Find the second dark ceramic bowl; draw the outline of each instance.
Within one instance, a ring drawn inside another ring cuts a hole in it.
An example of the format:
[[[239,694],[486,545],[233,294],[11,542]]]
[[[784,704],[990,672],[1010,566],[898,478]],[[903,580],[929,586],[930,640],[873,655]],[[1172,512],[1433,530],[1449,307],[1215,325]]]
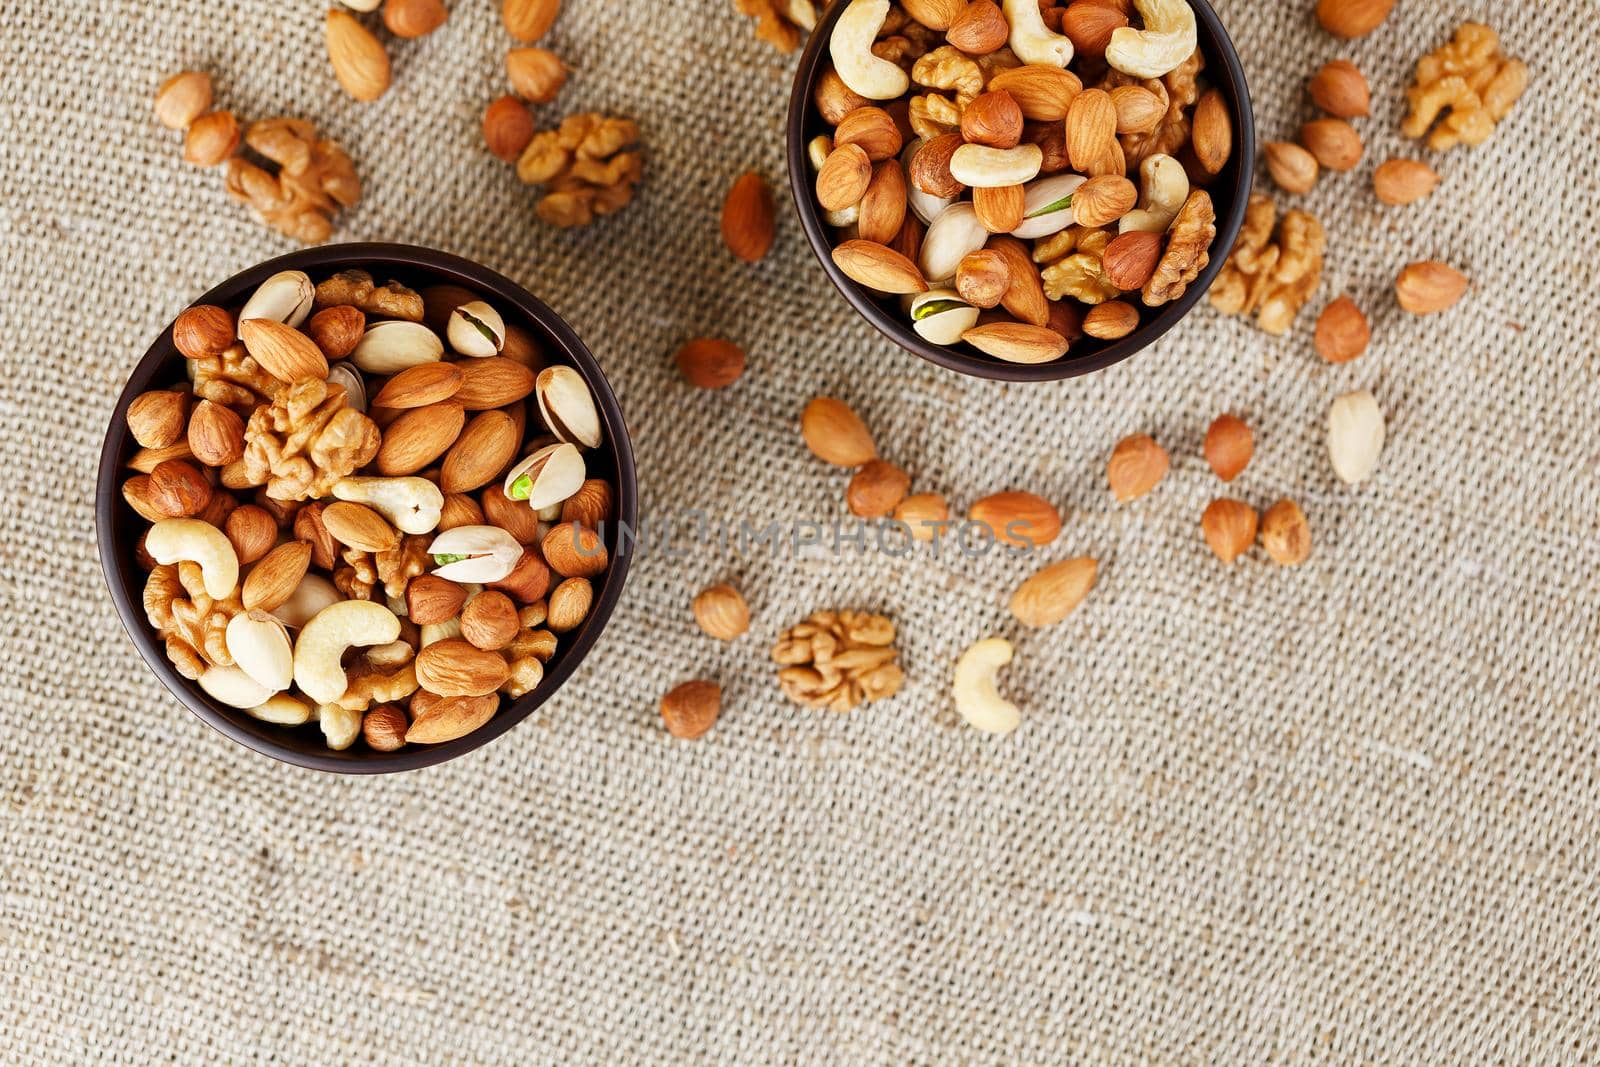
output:
[[[937,365],[969,375],[1011,381],[1046,381],[1080,376],[1124,361],[1167,333],[1195,307],[1219,273],[1243,223],[1254,172],[1256,137],[1249,93],[1240,59],[1226,30],[1207,0],[1189,0],[1197,18],[1199,45],[1206,59],[1205,80],[1222,91],[1232,118],[1235,140],[1232,156],[1220,174],[1206,187],[1215,202],[1217,235],[1211,249],[1211,262],[1180,299],[1159,309],[1141,309],[1141,324],[1130,336],[1110,342],[1085,337],[1075,342],[1060,360],[1029,366],[991,358],[968,345],[942,346],[926,341],[912,329],[896,297],[887,297],[854,282],[841,271],[830,256],[835,242],[815,197],[806,146],[813,137],[833,132],[812,103],[815,83],[830,64],[828,44],[834,25],[849,2],[840,1],[819,21],[800,60],[790,100],[786,131],[789,186],[803,229],[828,278],[850,304],[879,331],[905,349]]]
[[[507,320],[528,330],[543,350],[546,364],[569,364],[583,376],[593,395],[605,432],[601,447],[585,454],[592,475],[610,480],[616,492],[616,522],[604,534],[612,563],[598,580],[590,615],[576,632],[563,636],[561,648],[547,666],[542,682],[531,692],[505,706],[484,727],[453,741],[433,746],[413,745],[389,754],[358,747],[343,751],[329,751],[316,724],[293,728],[266,723],[216,701],[175,670],[144,613],[141,596],[146,575],[135,559],[135,545],[148,525],[124,501],[121,490],[128,459],[138,447],[126,425],[127,405],[141,393],[185,381],[186,363],[173,344],[170,324],[133,369],[111,415],[100,462],[96,498],[97,539],[104,576],[122,623],[149,668],[178,699],[202,720],[241,745],[292,764],[337,773],[365,774],[409,770],[444,762],[489,743],[525,719],[558,689],[597,642],[620,597],[630,562],[618,528],[637,526],[637,485],[631,442],[618,401],[593,356],[564,321],[544,303],[507,278],[476,263],[435,250],[395,244],[365,243],[312,248],[279,257],[237,274],[193,302],[236,308],[268,277],[284,270],[302,270],[318,280],[344,269],[365,268],[381,281],[391,278],[419,290],[431,285],[454,284],[483,295]]]

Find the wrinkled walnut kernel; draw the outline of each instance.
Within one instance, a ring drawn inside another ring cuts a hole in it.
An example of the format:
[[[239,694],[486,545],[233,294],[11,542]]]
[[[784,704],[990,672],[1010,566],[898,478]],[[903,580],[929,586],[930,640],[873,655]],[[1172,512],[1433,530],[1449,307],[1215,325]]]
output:
[[[1426,138],[1429,147],[1440,152],[1460,145],[1479,146],[1490,138],[1498,122],[1505,118],[1527,87],[1528,69],[1524,63],[1504,56],[1496,31],[1480,23],[1466,22],[1457,31],[1453,40],[1418,61],[1414,83],[1406,92],[1412,110],[1402,125],[1402,132],[1410,138]]]
[[[319,308],[342,306],[352,306],[371,316],[420,322],[424,319],[424,302],[417,292],[393,280],[377,287],[371,274],[364,270],[350,269],[338,273],[318,284],[315,290],[315,306]]]
[[[214,600],[206,592],[201,567],[191,562],[155,566],[147,578],[143,593],[143,606],[150,624],[164,640],[168,657],[183,677],[196,681],[208,666],[230,666],[234,662],[227,649],[225,633],[228,622],[243,609],[237,590],[225,600]]]
[[[787,696],[804,706],[849,712],[861,704],[887,698],[897,692],[905,678],[893,646],[895,627],[886,617],[853,611],[837,612],[818,612],[781,635],[772,650],[772,658],[783,668],[779,672],[780,685]]]
[[[1251,196],[1241,233],[1211,293],[1211,303],[1226,314],[1256,314],[1259,328],[1276,336],[1287,332],[1301,308],[1312,297],[1320,281],[1326,237],[1320,222],[1306,211],[1290,211],[1285,215],[1274,240],[1276,205],[1266,193]]]
[[[261,403],[271,399],[280,386],[279,381],[261,367],[248,353],[242,343],[235,343],[217,357],[189,361],[193,372],[193,387],[196,395],[217,404],[247,413]]]
[[[740,13],[755,19],[755,36],[781,52],[788,53],[793,52],[806,32],[815,27],[818,14],[813,0],[734,0],[734,6]]]
[[[332,496],[332,485],[370,461],[376,453],[380,439],[378,428],[366,415],[347,405],[343,387],[313,379],[282,387],[272,403],[256,409],[246,428],[245,469],[253,485],[266,484],[268,495],[279,499],[300,500]]]
[[[1143,288],[1142,299],[1147,306],[1158,307],[1180,298],[1195,279],[1210,263],[1209,248],[1216,235],[1214,208],[1209,194],[1202,190],[1196,190],[1191,194],[1168,231],[1166,249],[1153,275]]]
[[[361,184],[350,158],[335,142],[319,137],[315,126],[302,120],[279,118],[252,123],[245,136],[246,143],[255,153],[278,166],[276,174],[239,155],[229,159],[224,188],[233,199],[249,204],[263,223],[306,244],[325,241],[332,233],[332,216],[342,207],[351,207],[361,199]]]
[[[518,161],[517,172],[522,182],[545,185],[545,193],[534,208],[542,221],[563,228],[586,225],[598,217],[614,213],[631,201],[635,185],[642,179],[643,160],[640,151],[624,151],[638,142],[638,127],[633,121],[591,113],[569,116],[558,129],[537,132]]]

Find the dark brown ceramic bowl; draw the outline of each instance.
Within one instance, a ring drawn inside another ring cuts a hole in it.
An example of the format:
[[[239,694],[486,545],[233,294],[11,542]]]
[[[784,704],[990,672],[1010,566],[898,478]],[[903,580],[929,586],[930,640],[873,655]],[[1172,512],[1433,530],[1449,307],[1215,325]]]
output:
[[[787,161],[791,194],[808,240],[829,279],[850,304],[878,330],[905,349],[937,365],[969,375],[1009,381],[1046,381],[1079,376],[1114,365],[1141,351],[1173,328],[1200,300],[1219,273],[1242,225],[1253,180],[1256,138],[1249,93],[1240,59],[1223,25],[1207,0],[1189,0],[1197,17],[1199,45],[1206,58],[1205,79],[1222,91],[1233,121],[1235,144],[1229,163],[1207,187],[1215,203],[1218,230],[1208,266],[1180,299],[1160,309],[1141,308],[1141,325],[1124,339],[1108,342],[1085,337],[1074,342],[1070,351],[1058,361],[1033,365],[1012,364],[986,355],[969,345],[944,346],[931,343],[913,331],[895,297],[886,297],[851,280],[834,264],[831,254],[835,241],[816,201],[805,147],[814,136],[832,133],[813,105],[813,84],[829,64],[828,40],[846,2],[834,3],[812,34],[798,65],[787,121]]]
[[[619,523],[604,532],[612,563],[599,581],[591,614],[579,630],[564,637],[538,688],[503,708],[484,727],[455,741],[433,746],[410,746],[389,754],[358,747],[339,752],[328,750],[315,722],[295,729],[261,722],[242,711],[218,703],[175,671],[144,615],[141,596],[146,575],[134,559],[135,544],[148,525],[124,502],[121,492],[127,458],[138,448],[126,426],[127,405],[142,392],[186,380],[186,364],[173,345],[170,324],[136,365],[110,417],[98,474],[96,518],[101,565],[121,621],[147,665],[171,692],[196,715],[234,741],[284,762],[326,771],[359,774],[409,770],[444,762],[487,744],[524,720],[559,688],[598,640],[621,594],[630,560],[617,534],[621,524],[637,526],[637,483],[629,434],[617,399],[594,358],[565,322],[545,304],[502,275],[462,258],[429,249],[394,244],[366,243],[313,248],[282,256],[235,275],[194,302],[237,308],[263,280],[282,270],[302,269],[316,280],[346,268],[364,267],[381,280],[395,279],[414,288],[450,282],[484,295],[510,323],[521,324],[542,345],[547,362],[570,364],[583,375],[593,394],[604,426],[605,442],[587,455],[591,472],[613,482]]]

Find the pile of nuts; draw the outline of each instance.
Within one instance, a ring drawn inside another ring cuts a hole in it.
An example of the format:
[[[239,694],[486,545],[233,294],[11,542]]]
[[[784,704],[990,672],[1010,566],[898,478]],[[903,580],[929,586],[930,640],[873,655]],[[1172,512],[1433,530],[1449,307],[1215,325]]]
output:
[[[563,637],[583,625],[609,560],[600,532],[613,513],[614,488],[591,474],[585,453],[603,445],[601,418],[585,379],[569,365],[546,365],[531,334],[470,291],[447,284],[416,291],[348,269],[317,284],[299,270],[273,275],[240,307],[192,306],[172,326],[173,343],[188,363],[188,382],[138,395],[126,411],[129,429],[140,448],[131,458],[123,498],[150,526],[138,543],[146,614],[177,670],[218,701],[287,727],[317,721],[330,749],[346,749],[360,739],[377,752],[454,740],[490,722],[502,703],[535,689]]]
[[[229,110],[211,110],[212,84],[209,73],[186,70],[166,80],[156,93],[155,110],[158,120],[169,128],[185,130],[184,160],[206,168],[227,163],[225,187],[229,196],[250,206],[260,221],[283,234],[306,243],[324,242],[332,233],[332,217],[341,208],[354,206],[361,198],[361,184],[350,158],[336,143],[320,136],[315,126],[300,119],[276,118],[255,122],[244,132],[243,141],[269,169],[238,153],[241,140],[238,122]]]
[[[1076,0],[1066,7],[1029,0],[954,2],[851,0],[829,39],[832,64],[816,81],[815,111],[834,131],[809,143],[818,205],[839,236],[832,260],[854,281],[880,293],[899,296],[916,333],[937,345],[965,344],[1008,363],[1041,363],[1060,359],[1081,336],[1113,341],[1134,332],[1145,311],[1176,301],[1210,261],[1216,214],[1205,186],[1220,174],[1235,150],[1232,120],[1221,90],[1205,87],[1194,13],[1185,0],[1133,0],[1134,18],[1121,0]]]

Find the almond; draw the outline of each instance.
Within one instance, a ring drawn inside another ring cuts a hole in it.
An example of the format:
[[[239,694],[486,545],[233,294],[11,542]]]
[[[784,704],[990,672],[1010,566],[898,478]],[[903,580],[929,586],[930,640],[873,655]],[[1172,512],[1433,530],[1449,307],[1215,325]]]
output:
[[[921,191],[929,195],[943,198],[956,196],[965,189],[965,185],[955,179],[950,168],[950,161],[956,149],[965,142],[959,133],[941,134],[923,143],[912,156],[909,166],[908,180]]]
[[[937,531],[948,523],[950,514],[947,502],[939,493],[921,493],[906,497],[894,510],[894,519],[907,526],[913,539],[925,542],[932,541]]]
[[[877,453],[871,434],[863,420],[846,404],[832,397],[816,397],[807,404],[801,416],[801,430],[804,441],[812,453],[827,463],[846,468],[858,467],[876,458]]]
[[[726,583],[706,588],[694,598],[692,609],[696,622],[707,635],[722,641],[733,641],[749,629],[750,613],[745,600],[736,588]]]
[[[890,246],[892,250],[905,257],[909,261],[915,263],[919,258],[922,241],[925,234],[925,227],[913,213],[908,212],[905,217],[901,229]]]
[[[128,459],[127,467],[140,473],[149,474],[160,463],[169,459],[184,459],[193,458],[185,437],[181,437],[171,445],[159,448],[142,448]]]
[[[453,618],[459,614],[466,599],[467,591],[459,584],[432,574],[423,574],[412,578],[406,585],[405,594],[407,617],[419,626],[439,624]]]
[[[155,100],[155,115],[164,126],[174,130],[185,130],[197,119],[212,108],[212,82],[209,73],[197,71],[184,71],[169,78],[159,87]]]
[[[892,117],[884,109],[870,105],[853,109],[839,123],[834,133],[835,151],[846,145],[854,145],[862,149],[869,161],[876,163],[897,157],[902,147],[902,137]]]
[[[235,154],[239,144],[240,131],[234,115],[230,111],[222,110],[202,115],[191,124],[184,139],[183,160],[193,165],[207,167],[219,165]]]
[[[1026,119],[1037,121],[1058,122],[1066,118],[1073,100],[1082,90],[1082,83],[1074,74],[1058,67],[1032,64],[1004,70],[989,80],[988,91],[1006,91],[1015,99]]]
[[[195,407],[188,423],[187,438],[192,455],[207,466],[221,467],[241,459],[244,452],[244,421],[233,410],[207,400],[201,400]]]
[[[366,102],[374,101],[382,96],[389,86],[391,77],[389,59],[381,42],[350,13],[336,8],[327,11],[325,26],[326,46],[334,73],[343,88],[355,99]]]
[[[341,305],[322,309],[310,319],[306,327],[307,333],[329,360],[342,360],[351,354],[359,343],[365,331],[365,314],[358,308],[348,305]]]
[[[956,273],[956,288],[962,299],[975,307],[990,308],[998,306],[1011,283],[1010,263],[1006,255],[993,249],[985,248],[970,253],[961,260]]]
[[[186,460],[172,459],[157,464],[148,476],[148,500],[164,518],[194,517],[204,511],[211,502],[213,494],[212,486],[198,467]]]
[[[818,78],[813,94],[813,99],[822,118],[829,126],[837,126],[849,112],[857,108],[870,105],[871,101],[850,90],[832,67],[827,67]]]
[[[527,107],[518,97],[508,94],[495,99],[485,110],[482,122],[482,131],[485,142],[491,153],[505,162],[515,164],[535,133],[535,124]]]
[[[447,493],[468,492],[479,488],[496,478],[515,457],[521,436],[511,416],[500,410],[487,410],[476,415],[465,427],[443,461],[439,481],[440,490]]]
[[[1428,197],[1441,181],[1440,176],[1425,164],[1417,161],[1401,159],[1392,159],[1379,166],[1374,173],[1373,180],[1375,194],[1382,203],[1393,206],[1404,206]]]
[[[1107,472],[1108,483],[1116,501],[1125,503],[1148,494],[1163,480],[1170,468],[1170,460],[1167,452],[1150,436],[1141,434],[1127,437],[1116,445],[1108,463]]]
[[[1264,153],[1267,169],[1274,180],[1284,191],[1294,194],[1305,194],[1313,188],[1319,175],[1320,167],[1315,156],[1298,144],[1290,142],[1273,142],[1266,145]]]
[[[720,712],[721,689],[716,683],[701,680],[682,683],[664,695],[660,704],[660,713],[665,727],[672,736],[682,739],[693,740],[702,737],[713,727]]]
[[[1365,78],[1354,64],[1345,60],[1332,60],[1319,69],[1309,83],[1308,90],[1316,106],[1334,117],[1348,119],[1370,115],[1370,88]]]
[[[593,604],[593,585],[587,578],[567,578],[549,593],[547,608],[547,628],[558,634],[567,633],[578,628],[588,616]]]
[[[495,692],[508,678],[509,670],[506,660],[496,652],[478,649],[462,638],[448,638],[423,647],[416,655],[415,670],[419,685],[428,692],[447,697],[486,696]]]
[[[436,460],[459,439],[465,420],[463,408],[458,400],[450,399],[405,411],[384,430],[375,462],[378,473],[386,477],[415,474]]]
[[[1062,13],[1061,33],[1073,42],[1076,52],[1092,59],[1102,58],[1116,29],[1129,26],[1128,14],[1112,0],[1074,0]]]
[[[1311,534],[1305,514],[1295,502],[1285,499],[1274,504],[1261,518],[1259,533],[1261,544],[1273,560],[1282,566],[1295,566],[1304,562],[1309,556],[1311,548]]]
[[[1037,364],[1051,361],[1065,354],[1069,345],[1065,337],[1047,328],[1019,322],[996,322],[971,328],[962,335],[962,340],[988,355],[1009,362],[1023,364]]]
[[[912,19],[930,29],[938,31],[947,30],[966,7],[966,0],[904,0],[901,5]]]
[[[975,143],[1003,149],[1016,146],[1021,141],[1024,119],[1020,108],[1010,93],[1001,90],[980,93],[962,112],[960,123],[961,135],[967,143]]]
[[[504,593],[493,590],[482,590],[467,600],[460,614],[462,637],[476,648],[491,651],[502,649],[511,643],[521,628],[516,605]]]
[[[1117,134],[1122,135],[1151,133],[1160,125],[1167,112],[1167,104],[1153,92],[1141,86],[1134,85],[1117,87],[1111,91],[1111,97],[1117,113]]]
[[[1046,567],[1024,581],[1011,598],[1010,611],[1025,627],[1040,628],[1059,623],[1076,610],[1094,586],[1097,575],[1097,563],[1093,558],[1084,557],[1062,561]]]
[[[1139,327],[1140,317],[1138,309],[1127,301],[1111,300],[1090,308],[1085,314],[1081,325],[1085,335],[1101,340],[1110,341],[1119,340],[1132,334]]]
[[[817,175],[815,187],[818,202],[825,211],[837,211],[856,205],[864,194],[871,179],[872,171],[871,161],[864,149],[854,143],[835,147],[824,162]]]
[[[528,549],[521,556],[511,572],[504,578],[488,584],[489,588],[504,592],[521,604],[534,604],[545,597],[550,587],[550,569],[535,549]]]
[[[126,420],[131,434],[141,447],[153,449],[166,448],[184,438],[189,400],[188,395],[172,390],[154,390],[140,395],[131,402],[126,413]]]
[[[972,203],[980,224],[991,233],[1005,234],[1020,226],[1023,221],[1026,208],[1024,187],[1020,185],[974,188]]]
[[[413,701],[413,710],[417,712],[404,736],[405,742],[420,744],[441,744],[467,736],[489,722],[497,711],[500,703],[499,697],[491,693],[486,695],[454,697],[428,702]],[[417,711],[420,702],[423,710]]]
[[[459,365],[437,361],[417,365],[401,371],[387,381],[370,403],[373,408],[410,409],[422,407],[455,397],[463,382],[464,376]]]
[[[857,283],[880,292],[898,294],[927,292],[928,287],[916,265],[903,255],[882,244],[857,239],[847,241],[833,249],[832,259],[844,274]]]
[[[876,165],[872,179],[860,202],[856,229],[862,239],[890,246],[901,233],[905,223],[907,204],[907,192],[904,173],[898,160],[888,160]]]
[[[172,343],[186,358],[196,360],[218,357],[234,344],[236,337],[236,328],[233,315],[223,308],[211,305],[198,305],[187,309],[176,319],[172,327]]]
[[[399,545],[399,533],[377,512],[361,504],[339,501],[325,505],[321,516],[323,524],[337,541],[350,548],[373,553],[391,551]]]
[[[545,561],[552,570],[564,577],[593,577],[603,572],[608,564],[608,553],[596,532],[575,522],[564,522],[551,528],[541,544],[541,550]]]
[[[247,319],[239,324],[239,334],[249,354],[267,373],[290,384],[313,379],[327,379],[328,361],[316,344],[305,334],[285,324],[269,319]]]
[[[276,520],[272,514],[257,505],[246,505],[235,508],[227,515],[223,523],[223,528],[242,566],[257,562],[269,553],[277,545],[279,529]]]
[[[1192,118],[1191,142],[1196,158],[1207,174],[1216,176],[1231,158],[1233,146],[1233,125],[1226,100],[1219,89],[1213,88],[1204,93],[1196,105]]]
[[[902,469],[881,459],[873,459],[864,464],[850,480],[847,490],[847,506],[851,513],[862,518],[874,519],[889,517],[905,497],[910,485],[909,475]]]
[[[448,12],[441,0],[385,0],[382,16],[386,28],[397,37],[411,39],[425,36],[442,26],[448,20]]]
[[[604,480],[591,478],[585,481],[579,491],[562,504],[560,518],[561,522],[576,522],[591,529],[599,529],[612,518],[613,496],[610,484]]]
[[[1066,119],[1065,135],[1069,161],[1074,170],[1087,173],[1108,153],[1115,140],[1118,121],[1117,109],[1110,94],[1100,89],[1087,89],[1078,94],[1071,103]]]
[[[1363,354],[1370,341],[1370,327],[1366,316],[1349,296],[1341,296],[1327,306],[1319,317],[1315,330],[1314,344],[1316,350],[1325,361],[1334,364],[1349,362]]]
[[[1343,172],[1351,170],[1358,165],[1363,153],[1363,146],[1359,135],[1351,125],[1343,119],[1328,118],[1311,121],[1303,125],[1300,132],[1300,142],[1317,160],[1321,166],[1334,171]]]
[[[1056,508],[1036,494],[1019,491],[1009,491],[991,495],[974,503],[968,511],[969,521],[987,526],[994,537],[1004,543],[1019,547],[1040,547],[1055,540],[1061,529],[1061,517]]]
[[[532,43],[542,38],[554,23],[560,8],[560,0],[504,0],[502,7],[502,18],[507,31],[517,40],[527,43]]]
[[[468,411],[480,411],[507,406],[525,398],[535,390],[536,378],[535,371],[522,362],[507,356],[498,356],[463,360],[456,365],[462,376],[461,383],[453,398]]]
[[[1403,309],[1415,315],[1429,315],[1447,310],[1458,302],[1470,286],[1470,281],[1461,273],[1441,262],[1430,261],[1411,264],[1404,269],[1397,279],[1395,288],[1398,300]]]
[[[725,244],[736,257],[746,262],[757,262],[767,254],[774,240],[774,207],[771,192],[763,176],[756,172],[747,172],[735,180],[726,197],[721,218],[721,229]]]
[[[1001,299],[1003,308],[1023,324],[1043,328],[1049,321],[1050,303],[1044,291],[1039,269],[1033,261],[1028,248],[1021,240],[1007,236],[1000,236],[989,240],[988,249],[997,253],[1006,261],[1010,281]]]
[[[407,732],[410,724],[405,711],[394,704],[380,704],[367,711],[363,717],[361,730],[363,740],[370,749],[380,752],[397,751],[405,745]]]
[[[1247,467],[1253,455],[1253,436],[1247,424],[1235,416],[1225,413],[1217,417],[1208,429],[1204,444],[1204,454],[1208,463],[1219,478],[1225,482],[1231,482]]]
[[[1217,499],[1208,506],[1202,515],[1202,531],[1206,542],[1219,559],[1230,564],[1247,552],[1255,540],[1258,527],[1258,516],[1254,509],[1237,500]]]
[[[298,540],[278,545],[251,568],[242,586],[241,597],[244,608],[273,611],[289,600],[304,579],[311,561],[312,547],[308,541]]]
[[[697,338],[687,342],[679,349],[674,358],[680,374],[690,385],[704,389],[720,389],[732,384],[742,375],[745,367],[745,355],[742,349],[728,341],[714,338]]]
[[[1316,10],[1317,19],[1327,31],[1339,37],[1349,39],[1363,36],[1373,31],[1387,18],[1394,6],[1396,0],[1319,0]]]
[[[484,525],[486,521],[486,516],[476,501],[466,494],[445,494],[438,529],[441,533],[461,526]]]
[[[1163,251],[1164,234],[1138,231],[1130,231],[1114,238],[1106,248],[1102,258],[1102,268],[1108,280],[1119,289],[1129,293],[1140,290],[1153,275]]]
[[[1091,228],[1105,227],[1117,221],[1134,208],[1138,199],[1138,190],[1128,178],[1112,175],[1103,175],[1088,179],[1073,195],[1072,206],[1075,221],[1078,225]]]
[[[970,55],[986,55],[996,51],[1006,44],[1010,34],[1010,26],[1000,8],[990,0],[973,0],[954,18],[946,32],[946,39],[949,44]]]

